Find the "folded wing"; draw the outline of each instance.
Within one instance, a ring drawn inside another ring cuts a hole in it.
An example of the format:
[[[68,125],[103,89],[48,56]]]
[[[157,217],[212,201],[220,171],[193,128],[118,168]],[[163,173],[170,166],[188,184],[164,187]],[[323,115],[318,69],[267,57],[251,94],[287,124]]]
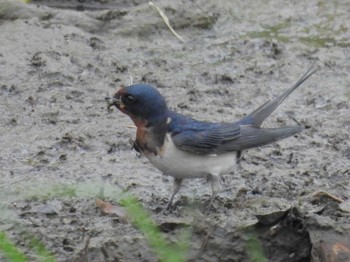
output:
[[[301,131],[303,127],[299,126],[276,128],[260,128],[263,122],[292,92],[312,75],[317,71],[312,66],[307,71],[295,84],[274,100],[270,100],[259,107],[250,114],[239,121],[231,124],[219,123],[213,123],[198,121],[185,117],[174,112],[171,112],[171,120],[169,128],[174,142],[177,148],[189,152],[199,154],[218,154],[233,151],[239,151],[250,148],[262,146],[293,135]]]

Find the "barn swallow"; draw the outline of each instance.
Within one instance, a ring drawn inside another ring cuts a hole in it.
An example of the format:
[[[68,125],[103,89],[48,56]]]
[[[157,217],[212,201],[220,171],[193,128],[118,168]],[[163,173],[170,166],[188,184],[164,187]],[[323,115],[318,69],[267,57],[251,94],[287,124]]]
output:
[[[278,128],[260,128],[263,122],[294,90],[316,72],[312,65],[299,80],[281,95],[274,99],[266,102],[251,113],[237,122],[227,123],[215,123],[203,121],[199,121],[175,112],[169,109],[164,98],[157,89],[147,84],[136,84],[120,88],[109,103],[109,107],[115,106],[122,112],[130,117],[137,128],[134,146],[143,155],[158,169],[165,175],[169,175],[174,178],[173,191],[167,206],[167,210],[171,207],[175,195],[179,192],[183,179],[190,178],[208,177],[211,181],[212,193],[212,199],[220,189],[220,175],[233,169],[236,163],[235,158],[243,150],[262,146],[295,135],[302,130],[302,126],[290,126]]]

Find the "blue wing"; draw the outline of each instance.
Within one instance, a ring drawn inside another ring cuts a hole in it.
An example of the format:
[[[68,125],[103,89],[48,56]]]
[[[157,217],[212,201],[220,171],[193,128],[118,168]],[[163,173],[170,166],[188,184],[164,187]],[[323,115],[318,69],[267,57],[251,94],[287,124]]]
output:
[[[210,154],[223,153],[233,151],[239,151],[250,148],[262,146],[273,142],[293,135],[301,131],[302,127],[298,126],[277,128],[260,128],[264,120],[298,87],[317,71],[311,66],[307,71],[293,86],[288,89],[281,95],[275,99],[268,101],[244,118],[237,122],[228,124],[224,123],[212,123],[195,120],[178,114],[174,112],[168,112],[171,119],[168,128],[172,136],[173,141],[177,148],[189,152],[200,154]]]
[[[172,121],[170,122],[169,129],[173,141],[177,148],[187,152],[199,154],[218,154],[227,152],[238,151],[245,149],[262,146],[295,134],[301,131],[302,127],[298,126],[277,128],[259,128],[249,125],[240,125],[239,122],[231,124],[202,122],[177,114],[173,112],[171,117]]]
[[[219,153],[220,149],[220,146],[226,142],[231,141],[239,137],[240,133],[240,126],[235,124],[213,123],[195,120],[191,118],[183,116],[174,112],[171,112],[171,121],[169,127],[169,131],[173,140],[174,144],[180,149],[189,152],[200,154],[208,154]]]

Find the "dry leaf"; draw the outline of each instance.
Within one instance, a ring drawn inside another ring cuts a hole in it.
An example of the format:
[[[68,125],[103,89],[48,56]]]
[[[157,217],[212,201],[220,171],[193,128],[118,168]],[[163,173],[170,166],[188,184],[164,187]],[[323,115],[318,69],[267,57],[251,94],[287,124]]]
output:
[[[345,262],[350,261],[350,247],[348,243],[337,242],[335,243],[320,242],[320,243],[315,245],[313,248],[312,255],[313,261],[326,262]]]
[[[103,201],[99,199],[96,199],[96,204],[100,209],[103,215],[115,215],[119,218],[121,222],[125,223],[129,222],[129,218],[125,209],[117,205],[113,205],[110,203]]]

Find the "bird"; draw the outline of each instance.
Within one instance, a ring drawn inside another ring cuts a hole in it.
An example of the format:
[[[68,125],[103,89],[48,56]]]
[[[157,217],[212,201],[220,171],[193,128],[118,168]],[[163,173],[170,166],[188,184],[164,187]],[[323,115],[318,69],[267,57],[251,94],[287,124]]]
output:
[[[298,133],[304,128],[300,125],[275,128],[261,128],[263,122],[292,92],[317,71],[313,64],[300,78],[299,80],[279,96],[266,102],[249,114],[237,121],[228,123],[201,121],[176,112],[168,108],[165,98],[155,87],[144,83],[122,86],[108,102],[108,108],[115,106],[123,113],[130,117],[136,127],[136,138],[134,142],[134,148],[149,160],[151,164],[164,174],[173,177],[173,190],[165,210],[171,209],[174,198],[179,191],[184,179],[207,177],[211,181],[212,195],[212,200],[221,189],[220,180],[220,175],[232,171],[236,165],[235,157],[240,157],[242,150],[263,146],[294,135]]]

